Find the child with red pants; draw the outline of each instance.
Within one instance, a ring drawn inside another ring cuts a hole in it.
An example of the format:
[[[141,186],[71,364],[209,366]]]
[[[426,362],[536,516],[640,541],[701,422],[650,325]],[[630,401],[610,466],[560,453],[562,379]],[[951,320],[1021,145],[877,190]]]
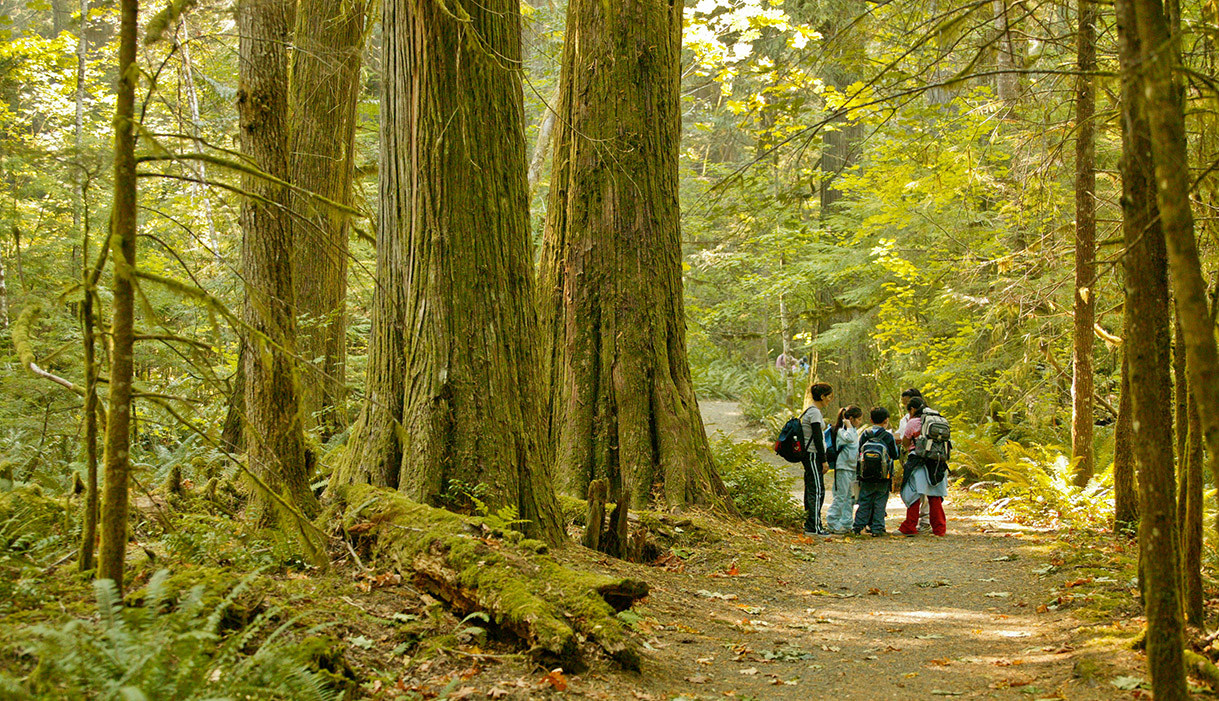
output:
[[[913,452],[914,441],[921,432],[922,420],[922,412],[926,407],[926,401],[921,397],[912,397],[907,404],[909,419],[901,438],[908,455],[905,466],[901,494],[904,503],[907,507],[906,519],[897,529],[904,535],[913,536],[918,533],[919,508],[922,498],[926,497],[929,505],[932,533],[937,536],[946,536],[946,519],[943,507],[943,497],[947,496],[947,479],[941,474],[938,482],[932,485],[930,472],[924,460]]]

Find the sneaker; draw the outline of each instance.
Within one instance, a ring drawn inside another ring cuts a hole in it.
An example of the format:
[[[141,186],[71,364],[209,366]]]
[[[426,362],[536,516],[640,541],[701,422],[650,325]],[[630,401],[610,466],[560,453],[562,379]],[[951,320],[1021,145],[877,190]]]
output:
[[[872,533],[872,537],[886,537],[890,534],[889,533],[885,531],[877,531]]]
[[[846,535],[851,531],[848,529],[835,529],[828,532],[833,535]]]

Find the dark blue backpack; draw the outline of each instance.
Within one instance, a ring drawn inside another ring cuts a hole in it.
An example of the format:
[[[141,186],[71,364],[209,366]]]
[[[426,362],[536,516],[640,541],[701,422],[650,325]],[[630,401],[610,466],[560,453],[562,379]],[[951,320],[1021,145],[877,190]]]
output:
[[[786,422],[780,432],[774,446],[775,453],[782,457],[789,462],[802,462],[807,452],[808,447],[804,439],[801,417],[793,417]]]

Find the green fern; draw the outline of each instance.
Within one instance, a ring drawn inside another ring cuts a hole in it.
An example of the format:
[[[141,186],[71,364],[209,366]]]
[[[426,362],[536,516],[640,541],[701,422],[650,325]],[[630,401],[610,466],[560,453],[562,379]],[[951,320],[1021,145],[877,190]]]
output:
[[[198,584],[171,606],[174,594],[167,585],[168,572],[162,569],[151,578],[140,606],[125,607],[110,579],[94,583],[99,622],[73,620],[59,628],[39,627],[32,630],[34,639],[25,652],[38,662],[24,681],[0,676],[0,693],[13,698],[73,698],[186,700],[203,699],[275,699],[311,701],[329,701],[340,698],[282,637],[295,621],[282,621],[285,612],[278,607],[267,610],[241,629],[225,635],[220,628],[226,612],[248,587],[251,575],[231,590],[217,605],[207,606],[204,587]],[[276,629],[268,631],[274,621],[281,621]]]
[[[1004,459],[989,466],[988,475],[1004,480],[1002,484],[991,492],[992,510],[1002,510],[1023,521],[1041,524],[1103,527],[1112,519],[1113,476],[1111,466],[1099,473],[1083,489],[1072,484],[1072,473],[1076,460],[1066,456],[1058,445],[1037,445],[1029,447],[1010,441],[1000,446]]]

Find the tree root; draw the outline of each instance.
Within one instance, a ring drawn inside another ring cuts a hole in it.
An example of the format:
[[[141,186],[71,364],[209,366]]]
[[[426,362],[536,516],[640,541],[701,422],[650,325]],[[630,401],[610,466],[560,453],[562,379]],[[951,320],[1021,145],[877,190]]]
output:
[[[401,573],[413,576],[416,584],[452,607],[460,616],[480,610],[490,614],[496,626],[524,641],[535,656],[560,662],[569,670],[583,669],[589,652],[602,651],[627,669],[639,669],[639,645],[614,613],[626,609],[649,592],[646,582],[572,570],[548,556],[546,544],[497,527],[484,519],[463,516],[414,502],[396,492],[360,483],[343,488],[342,528],[376,558],[393,562]]]
[[[1184,649],[1184,658],[1186,665],[1186,672],[1195,676],[1203,680],[1212,685],[1219,685],[1219,669],[1208,658],[1189,649]]]

